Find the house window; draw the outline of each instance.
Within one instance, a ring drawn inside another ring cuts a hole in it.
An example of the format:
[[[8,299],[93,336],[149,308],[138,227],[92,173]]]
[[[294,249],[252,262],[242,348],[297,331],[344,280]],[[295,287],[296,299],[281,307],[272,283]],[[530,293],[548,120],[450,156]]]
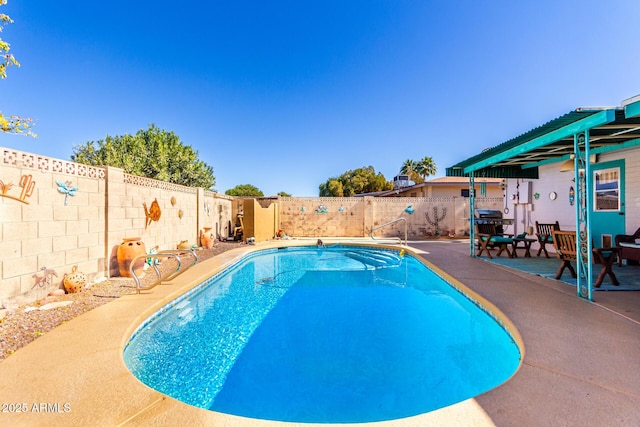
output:
[[[470,196],[470,192],[469,189],[461,189],[461,196],[464,197],[468,198]],[[474,192],[474,197],[476,193],[475,194],[475,189]]]
[[[611,168],[594,171],[594,211],[620,211],[620,168]]]
[[[417,192],[411,192],[410,195],[410,197],[417,197]]]

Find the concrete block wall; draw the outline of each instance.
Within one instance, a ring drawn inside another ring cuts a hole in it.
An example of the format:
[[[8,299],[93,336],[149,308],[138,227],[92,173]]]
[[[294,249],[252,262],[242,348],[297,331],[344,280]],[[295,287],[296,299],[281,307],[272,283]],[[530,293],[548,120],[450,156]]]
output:
[[[407,220],[407,237],[412,240],[436,235],[434,222],[438,219],[438,235],[447,235],[464,236],[469,234],[469,199],[462,197],[417,198],[405,197],[382,198],[368,197],[336,198],[317,197],[319,198],[282,198],[278,200],[280,215],[280,228],[292,237],[368,237],[372,229],[402,217]],[[404,223],[399,221],[374,231],[374,237],[397,237],[404,238]],[[486,198],[479,196],[476,200],[476,207],[481,208],[502,210],[504,201],[502,197]],[[413,209],[413,215],[405,211],[410,205]]]
[[[199,245],[199,230],[209,225],[214,231],[231,218],[232,198],[199,188],[192,188],[127,174],[118,168],[89,166],[0,147],[0,275],[0,307],[10,300],[32,300],[44,297],[53,289],[61,286],[64,274],[71,272],[74,266],[91,280],[101,276],[118,276],[116,250],[123,238],[141,237],[148,251],[156,245],[160,250],[173,249],[184,239],[191,245]],[[144,205],[149,209],[155,200],[162,211],[159,220],[147,222]]]
[[[108,199],[107,236],[107,250],[110,255],[110,276],[117,275],[117,249],[123,238],[140,237],[148,251],[157,246],[158,250],[175,249],[180,242],[185,240],[191,245],[198,245],[198,216],[197,189],[128,174],[117,168],[107,168]],[[150,211],[156,202],[160,209],[160,218],[156,221],[147,218],[146,212]]]
[[[106,264],[104,246],[106,169],[93,167],[2,148],[0,166],[0,180],[2,184],[0,202],[0,301],[20,295],[46,295],[50,288],[59,286],[65,273],[70,273],[74,265],[79,271],[94,272],[103,272]]]
[[[278,200],[280,216],[280,222],[279,229],[284,231],[288,235],[294,237],[365,237],[365,225],[364,214],[365,198],[333,198],[329,197],[301,198],[283,197]]]
[[[216,238],[221,239],[225,239],[230,235],[229,222],[235,220],[235,216],[232,211],[234,198],[229,196],[202,189],[198,189],[198,207],[197,211],[198,223],[198,230],[203,230],[205,227],[210,228]]]

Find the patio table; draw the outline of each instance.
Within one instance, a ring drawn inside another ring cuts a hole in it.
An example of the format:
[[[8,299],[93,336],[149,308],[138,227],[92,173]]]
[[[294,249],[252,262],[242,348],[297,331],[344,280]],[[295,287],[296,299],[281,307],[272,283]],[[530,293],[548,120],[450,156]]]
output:
[[[519,237],[515,237],[511,240],[513,240],[512,245],[513,251],[513,257],[517,257],[517,253],[516,249],[520,248],[519,247],[519,243],[523,242],[523,248],[525,249],[525,253],[524,256],[527,257],[531,257],[530,250],[530,248],[533,242],[537,241],[538,240],[531,238]]]
[[[608,274],[610,277],[613,285],[620,285],[612,269],[612,265],[618,258],[620,251],[620,247],[612,247],[610,248],[593,248],[593,255],[595,256],[596,262],[601,264],[602,268],[596,281],[593,286],[597,288],[602,284],[604,277]]]

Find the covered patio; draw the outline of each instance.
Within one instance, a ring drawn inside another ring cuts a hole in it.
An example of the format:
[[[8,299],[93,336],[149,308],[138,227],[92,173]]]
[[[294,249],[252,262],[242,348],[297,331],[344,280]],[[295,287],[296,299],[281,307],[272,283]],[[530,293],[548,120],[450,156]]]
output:
[[[603,247],[604,240],[593,239],[596,235],[601,236],[602,231],[594,223],[594,217],[611,224],[622,221],[623,226],[611,227],[609,243],[613,246],[612,238],[632,227],[627,215],[624,197],[626,184],[624,176],[624,157],[616,163],[615,180],[612,180],[608,170],[598,171],[593,167],[597,157],[640,147],[640,95],[623,101],[619,107],[584,107],[576,109],[514,138],[493,147],[448,168],[446,172],[448,176],[466,176],[470,178],[470,191],[469,216],[471,224],[470,255],[476,257],[475,240],[474,178],[482,177],[536,180],[540,178],[539,169],[552,164],[561,165],[560,171],[572,171],[575,193],[570,195],[575,218],[573,230],[576,234],[575,250],[579,255],[575,264],[577,275],[575,280],[576,292],[579,297],[593,301],[594,284],[601,267],[594,263],[594,248]],[[623,266],[614,270],[616,275],[625,275],[629,271],[629,278],[625,277],[625,285],[637,276],[632,267]],[[494,262],[503,262],[507,265],[528,261],[508,258]],[[542,271],[545,262],[541,260],[537,268]],[[533,265],[530,261],[524,270],[530,269]],[[603,285],[611,282],[605,277]],[[546,263],[543,271],[549,270]],[[559,260],[553,259],[559,267]]]
[[[545,278],[554,280],[561,263],[557,257],[553,256],[549,258],[533,256],[534,257],[526,257],[522,256],[522,250],[520,250],[518,258],[500,257],[494,257],[490,259],[487,257],[479,257],[487,262]],[[604,291],[640,291],[640,266],[630,265],[625,265],[619,266],[615,262],[612,267],[613,272],[619,283],[618,285],[613,284],[611,278],[606,274],[601,284],[599,287],[594,287],[593,292]],[[577,287],[578,278],[573,278],[569,271],[565,270],[558,281],[571,286]],[[593,281],[595,282],[600,270],[600,265],[596,264],[592,269]]]

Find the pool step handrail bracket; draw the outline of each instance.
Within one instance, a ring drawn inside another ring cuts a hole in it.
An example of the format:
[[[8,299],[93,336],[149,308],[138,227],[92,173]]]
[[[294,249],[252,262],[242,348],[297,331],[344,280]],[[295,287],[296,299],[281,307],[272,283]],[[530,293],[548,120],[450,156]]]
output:
[[[407,246],[407,222],[406,218],[400,217],[388,222],[378,226],[371,229],[370,235],[371,239],[376,240],[376,239],[373,234],[374,232],[375,231],[382,228],[393,224],[397,222],[402,221],[404,222],[404,246]],[[400,237],[393,237],[393,239],[398,239],[401,246],[403,245],[402,240]]]
[[[187,249],[183,250],[168,250],[153,254],[144,254],[134,257],[131,262],[130,267],[131,277],[133,277],[136,283],[136,287],[138,295],[143,290],[150,290],[164,281],[169,281],[176,277],[197,263],[198,257],[192,249]],[[133,267],[139,259],[144,259],[148,261],[156,273],[157,279],[151,284],[147,286],[142,286],[140,280]],[[168,274],[167,276],[163,277],[159,270],[155,261],[162,258],[172,258],[176,260],[177,264],[176,269]],[[190,253],[193,255],[194,259],[193,263],[183,270],[181,269],[182,265],[179,255],[184,254],[185,253]]]

